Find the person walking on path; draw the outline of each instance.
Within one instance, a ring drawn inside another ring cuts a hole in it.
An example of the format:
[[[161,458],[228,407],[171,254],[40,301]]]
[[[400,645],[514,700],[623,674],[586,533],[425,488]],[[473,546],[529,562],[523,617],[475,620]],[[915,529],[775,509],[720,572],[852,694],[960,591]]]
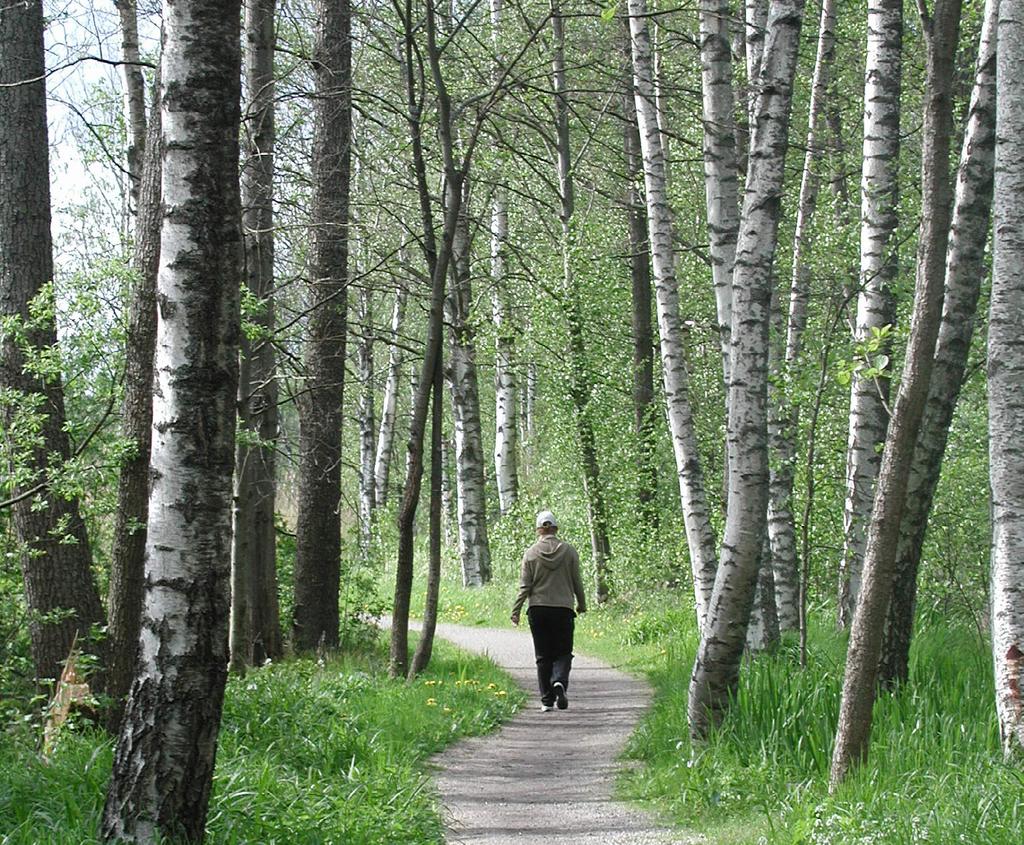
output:
[[[534,645],[542,711],[551,711],[554,705],[563,710],[568,707],[569,676],[571,668],[575,616],[586,612],[586,600],[580,569],[578,552],[573,546],[557,537],[558,523],[552,512],[544,509],[536,517],[538,540],[525,552],[522,562],[519,589],[511,614],[512,625],[519,626],[521,607],[529,599],[528,618]]]

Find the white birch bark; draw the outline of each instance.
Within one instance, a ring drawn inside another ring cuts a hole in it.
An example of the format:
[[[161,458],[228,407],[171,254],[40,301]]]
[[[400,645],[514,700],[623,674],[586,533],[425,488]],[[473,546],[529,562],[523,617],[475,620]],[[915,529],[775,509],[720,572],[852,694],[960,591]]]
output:
[[[468,180],[452,243],[451,291],[446,301],[446,316],[450,329],[449,363],[448,369],[453,408],[459,546],[464,586],[481,586],[490,581],[490,552],[487,529],[482,432],[476,366],[474,331],[471,321],[472,296],[471,292],[468,220]]]
[[[803,0],[774,0],[769,11],[761,79],[734,273],[728,430],[728,508],[721,558],[691,680],[688,710],[691,736],[702,741],[721,719],[735,691],[759,570],[758,565],[765,535],[768,493],[767,415],[768,337],[772,272],[784,183],[784,166],[803,7]]]
[[[201,842],[204,831],[227,668],[232,486],[238,358],[241,249],[238,155],[240,52],[240,8],[237,0],[215,4],[185,1],[165,5],[162,101],[164,159],[162,189],[165,206],[158,285],[159,314],[157,344],[145,598],[138,665],[116,747],[102,830],[106,841],[153,843],[158,834]]]
[[[739,194],[736,146],[735,97],[733,92],[728,3],[724,0],[702,0],[700,6],[700,34],[703,117],[703,149],[707,218],[712,266],[712,275],[720,337],[725,385],[729,385],[729,359],[733,271],[739,226]]]
[[[375,461],[377,448],[376,441],[376,420],[374,372],[374,359],[373,296],[372,289],[367,286],[360,290],[358,300],[358,313],[361,330],[359,343],[356,350],[357,378],[360,386],[359,409],[359,526],[360,548],[364,555],[368,552],[371,541],[373,513],[377,505],[376,494]]]
[[[453,446],[450,436],[446,432],[441,438],[441,499],[443,535],[445,544],[450,547],[457,543],[456,533],[454,529],[456,522],[456,499],[451,482],[452,474],[452,461],[451,457]]]
[[[694,584],[697,618],[703,630],[717,565],[714,531],[711,525],[690,402],[682,321],[679,313],[678,288],[674,270],[671,211],[667,195],[661,137],[655,111],[651,48],[647,18],[646,0],[628,0],[636,109],[644,170],[650,250],[654,274],[664,387]]]
[[[988,342],[990,477],[992,500],[992,636],[996,705],[1004,754],[1019,761],[1024,753],[1024,531],[1024,321],[1024,111],[1024,92],[1019,79],[1024,60],[1024,4],[1019,0],[1000,0],[998,22],[997,97],[994,200],[994,260]]]
[[[508,235],[507,201],[504,188],[499,186],[495,191],[491,210],[490,243],[492,293],[492,314],[495,327],[495,440],[494,450],[495,476],[498,490],[500,513],[506,514],[518,499],[519,477],[518,459],[519,439],[519,405],[515,355],[515,328],[507,299],[506,254]],[[494,59],[492,77],[496,83],[501,75],[502,52],[500,42],[501,22],[504,0],[491,0],[490,5]]]
[[[807,308],[810,295],[811,269],[807,259],[810,226],[815,211],[820,179],[817,169],[823,153],[819,130],[831,77],[835,51],[836,0],[824,0],[821,8],[815,65],[813,74],[805,155],[794,235],[793,266],[789,298],[784,357],[780,382],[788,384],[797,366],[807,321]],[[771,473],[768,524],[780,631],[784,633],[799,629],[799,575],[792,501],[798,417],[798,409],[787,396],[770,385],[773,417],[769,422],[769,437],[773,458]]]
[[[495,386],[495,444],[494,449],[495,471],[501,514],[507,513],[518,499],[518,407],[514,332],[505,289],[506,285],[505,250],[508,237],[508,221],[505,197],[500,188],[493,199],[491,226],[491,276],[493,285],[492,312],[496,335]]]
[[[858,343],[867,343],[876,332],[895,323],[895,301],[890,287],[897,270],[897,250],[894,236],[897,224],[898,163],[900,144],[900,98],[902,71],[901,56],[903,24],[902,0],[870,0],[868,7],[867,62],[865,76],[863,166],[861,186],[861,243],[860,290],[854,336]],[[881,457],[878,447],[885,439],[888,422],[889,379],[887,373],[864,377],[855,372],[852,378],[844,512],[844,547],[840,570],[839,626],[848,627],[860,588],[867,529]],[[891,357],[891,343],[883,343],[874,356]]]
[[[747,108],[749,125],[753,127],[755,119],[754,109],[759,89],[759,79],[762,63],[768,11],[768,0],[744,0],[744,16],[745,56],[747,76]]]
[[[402,349],[398,339],[402,327],[407,293],[404,287],[399,287],[396,291],[391,320],[389,357],[387,375],[381,406],[380,421],[374,465],[375,501],[379,507],[387,503],[390,470],[396,433],[397,405],[402,365]]]

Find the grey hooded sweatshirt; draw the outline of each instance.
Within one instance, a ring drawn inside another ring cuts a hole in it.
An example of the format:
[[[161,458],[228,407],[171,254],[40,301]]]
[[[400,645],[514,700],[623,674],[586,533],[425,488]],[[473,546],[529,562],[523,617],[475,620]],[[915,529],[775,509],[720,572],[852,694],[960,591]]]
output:
[[[573,546],[554,535],[544,535],[526,551],[522,561],[519,590],[512,612],[517,616],[528,597],[530,607],[537,606],[565,607],[571,610],[575,607],[580,614],[586,611],[586,599],[580,572],[579,555]]]

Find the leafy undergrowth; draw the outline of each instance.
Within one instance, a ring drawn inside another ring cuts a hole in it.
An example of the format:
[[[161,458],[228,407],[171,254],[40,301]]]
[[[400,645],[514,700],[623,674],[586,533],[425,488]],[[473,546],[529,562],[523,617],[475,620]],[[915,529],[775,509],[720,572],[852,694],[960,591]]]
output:
[[[309,660],[282,662],[231,680],[227,691],[208,826],[207,843],[342,845],[443,842],[443,832],[433,791],[422,766],[425,758],[461,736],[485,733],[512,715],[524,698],[487,660],[463,655],[438,642],[429,670],[411,684],[387,680],[383,656],[338,658],[321,665]],[[74,845],[97,842],[97,828],[111,762],[110,741],[97,732],[66,732],[52,762],[44,763],[37,754],[33,735],[21,729],[9,731],[0,745],[0,845]]]
[[[1024,840],[1024,772],[1002,762],[994,708],[991,656],[975,630],[932,620],[920,623],[912,650],[910,682],[895,695],[883,694],[875,706],[870,759],[834,796],[828,793],[828,774],[839,705],[846,640],[821,613],[820,624],[812,624],[807,669],[799,669],[797,643],[787,640],[775,655],[763,655],[744,663],[737,700],[725,724],[702,749],[691,747],[687,722],[687,693],[697,642],[690,595],[672,591],[656,596],[634,596],[592,609],[576,623],[576,648],[629,671],[645,674],[655,687],[655,705],[632,739],[626,756],[636,762],[621,779],[620,793],[667,815],[687,831],[699,831],[714,845],[954,845],[1020,845]],[[444,621],[505,626],[515,587],[506,583],[470,590],[446,583],[439,615]]]

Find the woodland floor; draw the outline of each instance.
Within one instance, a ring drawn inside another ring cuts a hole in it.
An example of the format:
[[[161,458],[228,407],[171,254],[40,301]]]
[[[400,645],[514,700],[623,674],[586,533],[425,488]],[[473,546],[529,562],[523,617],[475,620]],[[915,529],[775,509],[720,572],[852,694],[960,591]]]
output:
[[[463,741],[433,758],[438,789],[446,812],[447,842],[460,845],[540,845],[694,845],[708,841],[701,836],[673,830],[638,808],[612,799],[617,772],[625,765],[619,758],[627,741],[650,702],[651,691],[645,682],[594,659],[577,655],[572,668],[568,711],[540,712],[532,645],[529,632],[440,624],[436,634],[469,651],[485,653],[531,695],[530,703],[496,733]]]

